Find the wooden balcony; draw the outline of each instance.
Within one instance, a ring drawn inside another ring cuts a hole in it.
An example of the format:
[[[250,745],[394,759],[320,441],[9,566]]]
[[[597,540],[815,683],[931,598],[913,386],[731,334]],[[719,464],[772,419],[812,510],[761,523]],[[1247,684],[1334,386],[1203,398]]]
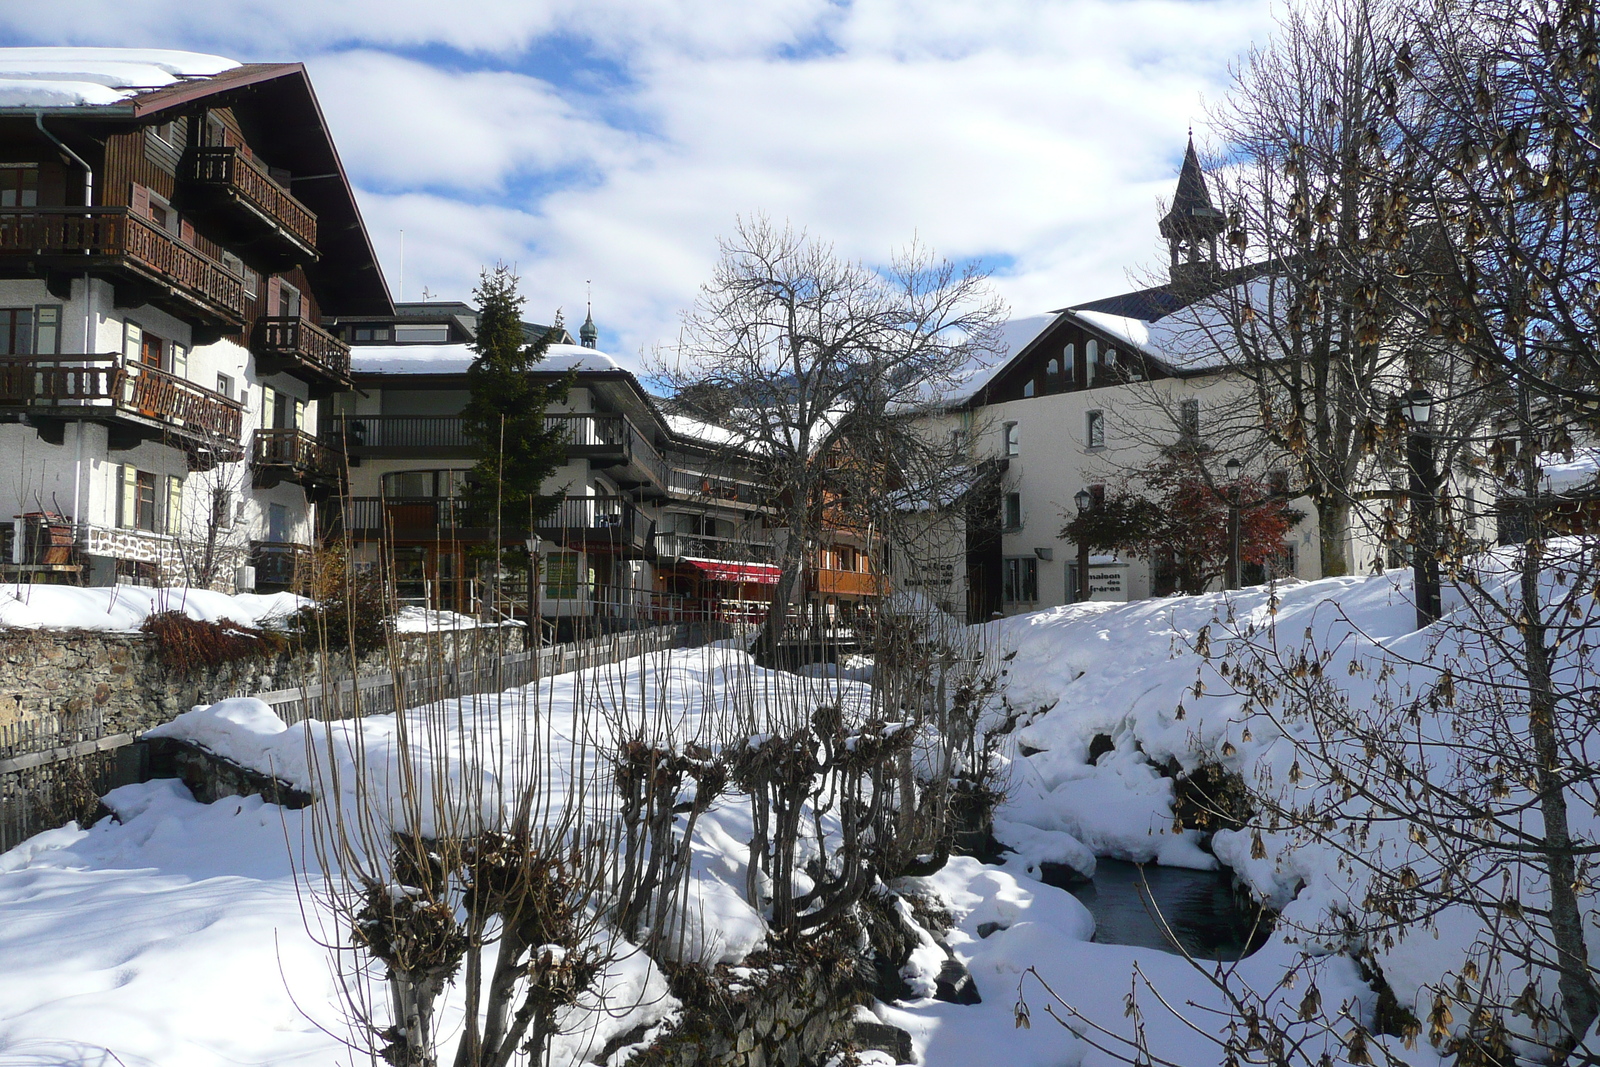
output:
[[[474,458],[477,454],[476,445],[465,436],[461,416],[378,416],[355,415],[338,418],[334,424],[333,433],[353,459],[426,457],[433,458]]]
[[[250,349],[255,356],[258,374],[286,372],[320,389],[329,390],[350,385],[350,349],[344,342],[306,318],[273,316],[258,319],[250,337]]]
[[[272,428],[255,430],[253,437],[251,455],[252,480],[255,488],[270,488],[284,481],[294,482],[310,490],[326,490],[338,486],[342,475],[343,457],[341,453],[308,433],[297,429]]]
[[[47,441],[62,443],[65,422],[88,421],[104,422],[110,429],[110,448],[124,449],[146,440],[162,440],[187,450],[192,470],[211,469],[216,463],[242,461],[242,406],[233,399],[152,367],[126,363],[120,354],[88,356],[0,356],[0,415],[25,415]]]
[[[0,209],[0,275],[15,277],[46,273],[56,291],[58,278],[91,272],[112,277],[120,306],[154,303],[189,321],[212,326],[241,326],[246,311],[243,281],[217,263],[123,207]]]
[[[836,595],[858,597],[871,597],[881,595],[882,588],[876,575],[869,572],[849,571],[827,568],[821,568],[812,572],[812,590],[819,595]]]
[[[205,146],[187,150],[180,169],[182,207],[191,214],[203,216],[214,225],[226,231],[231,245],[255,263],[278,271],[317,260],[317,217],[269,175],[261,165],[247,158],[234,146]]]
[[[434,541],[492,541],[496,533],[486,518],[464,511],[456,500],[440,498],[403,498],[351,497],[342,501],[337,517],[344,531],[359,540]],[[653,524],[625,497],[564,497],[553,514],[537,522],[535,532],[539,537],[571,548],[614,551],[631,556],[647,556],[653,549]],[[520,543],[527,535],[508,521],[500,533],[509,542]]]

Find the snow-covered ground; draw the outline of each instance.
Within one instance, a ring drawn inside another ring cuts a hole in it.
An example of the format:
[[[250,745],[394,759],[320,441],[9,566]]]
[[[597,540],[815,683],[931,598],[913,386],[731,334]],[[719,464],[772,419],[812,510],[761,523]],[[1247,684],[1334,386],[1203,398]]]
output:
[[[246,626],[266,625],[286,617],[310,602],[291,593],[257,594],[227,594],[209,590],[180,587],[151,588],[127,585],[88,587],[9,583],[0,585],[0,628],[75,629],[126,632],[138,631],[150,614],[180,610],[191,618],[213,622],[228,620]]]
[[[1093,921],[1078,900],[1032,876],[1044,860],[1091,869],[1096,855],[1195,867],[1216,865],[1194,830],[1172,831],[1172,784],[1154,768],[1171,758],[1187,769],[1205,759],[1248,774],[1287,762],[1287,742],[1244,714],[1243,700],[1206,674],[1215,667],[1194,649],[1201,633],[1273,623],[1288,644],[1310,636],[1344,656],[1328,668],[1343,680],[1345,661],[1382,654],[1442,665],[1461,649],[1440,648],[1438,631],[1417,633],[1407,577],[1399,572],[1200,597],[1067,607],[991,623],[986,634],[1004,655],[1003,696],[1020,718],[1010,749],[1009,796],[996,817],[997,835],[1019,851],[1000,867],[960,857],[916,887],[941,896],[957,920],[947,946],[970,969],[984,1002],[973,1006],[918,999],[873,1010],[912,1034],[920,1061],[934,1067],[995,1063],[1057,1067],[1115,1062],[1053,1021],[1040,978],[1091,1020],[1119,1034],[1133,1033],[1124,998],[1135,989],[1151,1054],[1187,1065],[1222,1059],[1190,1026],[1219,1030],[1222,995],[1204,974],[1171,952],[1092,943]],[[108,801],[123,820],[43,834],[0,859],[0,1059],[97,1064],[104,1048],[126,1064],[323,1063],[341,1058],[337,1041],[319,1028],[341,1031],[325,954],[307,932],[294,873],[310,812],[285,812],[251,799],[198,805],[178,785],[160,782],[121,790]],[[650,656],[544,682],[542,689],[468,700],[441,718],[461,723],[429,743],[454,754],[451,773],[483,783],[490,799],[506,785],[473,751],[522,715],[531,715],[549,746],[550,789],[558,795],[603,732],[647,719],[685,741],[708,735],[725,715],[753,715],[784,695],[865,703],[866,688],[848,676],[804,677],[763,672],[738,650],[717,647]],[[1347,957],[1296,941],[1295,926],[1316,926],[1353,888],[1328,856],[1285,835],[1265,835],[1265,856],[1253,855],[1247,834],[1218,833],[1213,846],[1264,900],[1285,908],[1284,921],[1262,949],[1237,965],[1235,979],[1265,993],[1296,967],[1309,966],[1322,996],[1306,1032],[1327,1021],[1340,1036],[1371,1013],[1376,998]],[[761,941],[762,921],[742,899],[744,843],[750,836],[748,803],[730,794],[700,822],[693,861],[701,917],[687,939],[698,958],[732,960]],[[186,716],[166,730],[315,790],[329,778],[307,762],[302,725],[289,729],[252,701],[234,701]],[[1378,954],[1401,1002],[1425,1011],[1417,991],[1454,961],[1472,929],[1444,924],[1442,938],[1410,938]],[[597,1012],[561,1051],[567,1057],[635,1024],[669,1016],[673,1005],[634,955],[632,971],[612,976],[635,1009],[625,1022]],[[379,780],[391,780],[396,720],[384,717],[334,726],[335,751],[362,753]],[[1399,1061],[1429,1067],[1442,1061],[1425,1040],[1406,1050],[1398,1038],[1377,1038]],[[925,987],[941,951],[926,945],[907,977]],[[1309,975],[1270,996],[1296,1013]],[[1089,744],[1103,733],[1115,747],[1090,765]],[[1014,1024],[1019,988],[1031,1009],[1031,1027]],[[1357,697],[1374,694],[1379,681],[1350,674]],[[1189,1016],[1187,1024],[1162,1009],[1157,994]],[[1403,684],[1425,684],[1427,666]]]

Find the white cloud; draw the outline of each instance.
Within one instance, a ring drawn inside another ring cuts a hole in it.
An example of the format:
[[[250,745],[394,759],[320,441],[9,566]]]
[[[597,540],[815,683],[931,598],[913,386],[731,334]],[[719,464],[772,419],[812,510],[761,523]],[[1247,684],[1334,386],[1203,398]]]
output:
[[[585,280],[592,280],[604,343],[623,358],[670,336],[736,214],[759,211],[806,226],[850,255],[877,260],[915,234],[949,256],[1008,256],[1011,265],[996,283],[1022,314],[1105,295],[1130,285],[1129,269],[1159,264],[1156,198],[1170,193],[1185,130],[1225,81],[1227,62],[1267,29],[1267,0],[907,0],[707,2],[684,0],[485,0],[328,3],[324,0],[150,0],[137,6],[85,0],[73,5],[10,4],[0,9],[0,29],[21,43],[144,43],[210,49],[243,58],[306,58],[393,284],[398,285],[398,229],[406,229],[406,294],[466,298],[482,264],[516,262],[536,319],[562,304],[570,321],[581,320]],[[583,77],[583,56],[600,68],[595,79]]]

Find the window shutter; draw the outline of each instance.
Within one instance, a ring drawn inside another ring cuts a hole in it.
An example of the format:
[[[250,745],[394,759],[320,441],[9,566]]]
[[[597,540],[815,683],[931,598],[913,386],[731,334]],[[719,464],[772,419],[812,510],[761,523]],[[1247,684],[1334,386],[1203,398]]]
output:
[[[262,386],[261,428],[268,429],[275,427],[277,400],[276,390],[269,386]]]
[[[132,183],[129,203],[133,214],[141,218],[148,219],[150,215],[150,193],[147,187],[138,183]]]
[[[136,368],[141,362],[141,355],[143,338],[142,327],[130,321],[125,323],[125,333],[123,354],[125,363]]]
[[[119,465],[118,525],[123,528],[133,528],[136,522],[137,502],[137,471],[131,464]]]
[[[298,429],[305,429],[305,401],[297,398],[293,402],[293,422],[291,428]]]
[[[183,480],[176,476],[168,476],[165,506],[165,532],[175,537],[181,532]]]
[[[193,246],[195,242],[195,232],[191,222],[186,218],[180,217],[179,226],[179,235],[182,242],[187,245]]]
[[[281,279],[276,276],[272,276],[267,279],[266,292],[266,316],[273,317],[280,315],[279,303],[281,288]]]
[[[177,377],[187,378],[187,363],[188,347],[175,342],[170,345],[171,355],[171,363],[170,372]]]

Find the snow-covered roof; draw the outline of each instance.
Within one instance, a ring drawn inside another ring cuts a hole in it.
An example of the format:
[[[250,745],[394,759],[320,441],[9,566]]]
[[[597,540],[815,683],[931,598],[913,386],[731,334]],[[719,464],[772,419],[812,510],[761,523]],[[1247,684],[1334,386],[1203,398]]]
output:
[[[996,374],[1058,318],[1056,313],[1048,313],[1008,320],[1001,328],[1001,349],[990,362],[971,364],[958,375],[959,383],[947,398],[953,404],[969,399],[991,382]]]
[[[188,78],[209,77],[240,66],[237,61],[213,55],[175,50],[91,47],[30,47],[22,48],[0,48],[0,107],[59,107],[112,105],[147,91],[164,88]]]
[[[731,430],[687,416],[675,414],[664,414],[663,418],[671,430],[680,436],[715,445],[727,445],[740,443],[741,438]]]
[[[1600,476],[1600,447],[1586,447],[1575,450],[1570,461],[1561,455],[1547,455],[1540,458],[1544,488],[1551,493],[1569,492],[1576,489],[1592,487]]]
[[[464,374],[476,356],[466,342],[445,344],[368,345],[352,347],[351,366],[354,373],[421,374]],[[624,370],[613,357],[596,350],[568,344],[551,344],[537,370],[551,372],[614,372]]]

